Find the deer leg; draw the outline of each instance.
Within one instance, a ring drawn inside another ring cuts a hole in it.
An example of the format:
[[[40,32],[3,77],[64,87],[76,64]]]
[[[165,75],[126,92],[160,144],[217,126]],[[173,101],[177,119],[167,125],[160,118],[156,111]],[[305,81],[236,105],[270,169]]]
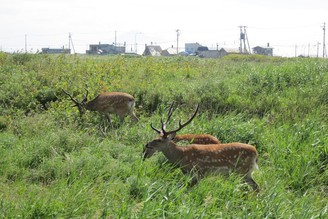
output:
[[[133,111],[132,110],[130,114],[132,119],[136,122],[138,122],[139,119],[138,119]]]
[[[192,176],[190,183],[189,181],[189,186],[192,187],[198,183],[200,179],[199,178],[197,175],[193,175],[195,176]]]
[[[106,118],[109,124],[111,123],[110,113],[109,115],[109,113],[105,113]]]
[[[202,177],[202,174],[198,173],[194,170],[190,171],[183,171],[184,174],[187,175],[191,176],[191,179],[188,184],[189,187],[192,187],[200,181]]]
[[[123,115],[121,115],[119,116],[120,120],[120,125],[122,125],[124,121],[125,116]]]
[[[246,176],[244,179],[244,181],[250,185],[253,189],[254,191],[259,192],[259,187],[257,183],[253,180],[251,176]]]
[[[134,112],[135,102],[131,102],[131,104],[129,104],[129,113],[132,119],[136,122],[138,122],[139,119],[137,117]]]

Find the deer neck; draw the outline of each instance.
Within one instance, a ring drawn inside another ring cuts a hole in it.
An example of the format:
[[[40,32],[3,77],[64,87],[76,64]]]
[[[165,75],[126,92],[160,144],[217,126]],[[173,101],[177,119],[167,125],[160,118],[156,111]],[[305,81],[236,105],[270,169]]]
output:
[[[92,100],[88,102],[84,105],[85,109],[89,110],[90,111],[99,111],[101,109],[101,105],[98,104],[98,106],[95,102],[95,100]]]
[[[177,164],[181,161],[184,156],[184,148],[182,147],[177,146],[174,142],[171,141],[168,146],[163,149],[162,152],[167,158],[169,161],[169,162]]]

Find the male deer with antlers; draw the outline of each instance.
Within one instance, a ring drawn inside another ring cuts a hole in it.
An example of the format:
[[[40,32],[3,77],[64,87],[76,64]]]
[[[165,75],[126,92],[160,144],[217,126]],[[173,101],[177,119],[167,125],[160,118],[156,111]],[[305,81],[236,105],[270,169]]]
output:
[[[171,131],[166,131],[166,121],[165,124],[161,118],[161,130],[154,128],[152,124],[150,124],[151,128],[159,134],[159,137],[146,144],[143,153],[143,158],[150,158],[157,150],[163,153],[171,163],[176,164],[185,174],[194,171],[197,173],[197,178],[201,178],[208,172],[213,172],[226,175],[232,172],[235,172],[243,176],[244,181],[248,183],[254,190],[258,191],[259,187],[252,177],[252,173],[254,169],[257,169],[257,164],[258,154],[255,147],[247,144],[237,143],[219,144],[221,143],[203,145],[193,144],[183,147],[177,146],[173,140],[176,135],[176,133],[189,124],[193,120],[197,113],[199,108],[199,104],[194,113],[186,123],[182,124],[180,119],[179,124],[179,128]],[[172,113],[170,111],[168,117],[170,117]]]
[[[119,116],[121,125],[123,123],[125,116],[129,114],[135,122],[139,121],[134,112],[135,100],[133,96],[127,93],[119,92],[104,92],[100,94],[92,100],[88,102],[87,97],[89,92],[86,86],[86,94],[83,100],[80,102],[73,98],[72,95],[63,89],[62,89],[64,93],[68,95],[78,109],[81,116],[85,113],[85,110],[95,111],[99,112],[104,113],[109,123],[111,122],[110,114],[115,114]]]

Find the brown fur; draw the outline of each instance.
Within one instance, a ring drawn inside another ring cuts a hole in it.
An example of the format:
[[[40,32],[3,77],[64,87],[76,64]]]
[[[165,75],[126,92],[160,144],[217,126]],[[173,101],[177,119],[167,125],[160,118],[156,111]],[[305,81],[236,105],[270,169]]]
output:
[[[85,108],[88,110],[92,111],[96,111],[104,113],[110,122],[110,118],[109,114],[115,114],[119,116],[122,124],[124,117],[129,114],[134,121],[138,121],[138,119],[134,113],[133,109],[134,111],[135,100],[133,96],[127,93],[119,92],[105,92],[100,94],[97,97],[90,101],[85,104]]]
[[[173,142],[177,143],[181,141],[186,141],[191,144],[206,144],[204,145],[211,144],[220,144],[221,142],[215,137],[211,135],[207,134],[182,134],[180,135],[176,135],[174,139],[173,138]]]

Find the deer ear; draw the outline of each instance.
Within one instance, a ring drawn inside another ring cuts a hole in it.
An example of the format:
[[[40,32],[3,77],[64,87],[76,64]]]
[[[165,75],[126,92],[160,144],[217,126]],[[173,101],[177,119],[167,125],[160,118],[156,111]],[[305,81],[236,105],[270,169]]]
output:
[[[169,134],[168,138],[170,141],[174,139],[176,135],[175,131],[174,133]]]

